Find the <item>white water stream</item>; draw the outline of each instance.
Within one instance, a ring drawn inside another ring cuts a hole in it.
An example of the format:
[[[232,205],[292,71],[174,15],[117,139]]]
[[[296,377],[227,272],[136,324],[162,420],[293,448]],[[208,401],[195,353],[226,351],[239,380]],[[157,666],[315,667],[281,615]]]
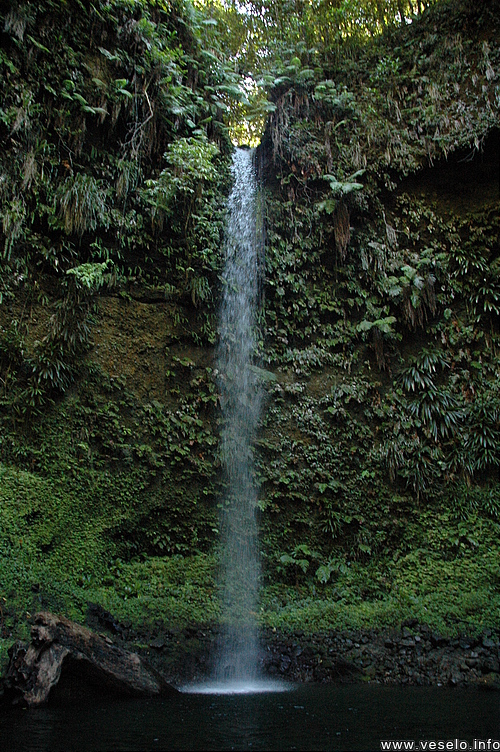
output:
[[[222,297],[219,316],[219,344],[217,356],[217,366],[222,415],[221,455],[225,478],[225,495],[222,500],[221,521],[222,547],[221,578],[222,610],[221,631],[216,648],[212,679],[205,684],[192,687],[190,691],[221,694],[284,690],[284,685],[261,678],[258,669],[259,642],[256,616],[260,568],[258,551],[256,514],[257,494],[252,445],[261,411],[262,389],[254,360],[256,347],[255,332],[260,289],[259,236],[257,229],[257,183],[253,150],[237,149],[234,154],[232,167],[233,187],[229,198]]]
[[[260,415],[261,393],[259,381],[251,367],[255,350],[255,329],[259,284],[258,245],[256,235],[256,182],[252,151],[237,149],[233,159],[233,187],[229,202],[229,216],[227,232],[223,295],[220,312],[220,335],[218,355],[218,368],[223,420],[221,451],[227,486],[222,515],[223,554],[222,567],[223,605],[222,630],[215,668],[215,678],[218,682],[240,686],[255,682],[257,674],[258,639],[256,618],[259,572],[256,519],[257,493],[254,477],[252,442]]]
[[[236,149],[233,159],[233,188],[229,199],[222,298],[219,316],[220,335],[217,359],[222,415],[221,456],[225,474],[226,490],[221,516],[223,554],[221,566],[222,608],[222,629],[217,649],[214,677],[221,690],[243,691],[257,682],[258,638],[256,615],[259,575],[256,520],[257,492],[254,476],[252,444],[261,410],[261,387],[252,366],[255,350],[255,331],[259,286],[259,252],[256,227],[257,184],[252,150]]]

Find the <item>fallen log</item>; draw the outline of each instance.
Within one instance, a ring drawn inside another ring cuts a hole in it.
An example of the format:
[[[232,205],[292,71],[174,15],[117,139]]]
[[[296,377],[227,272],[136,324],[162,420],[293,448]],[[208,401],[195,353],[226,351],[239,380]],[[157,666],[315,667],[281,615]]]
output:
[[[10,661],[3,684],[3,696],[14,703],[22,703],[30,707],[42,705],[47,702],[52,691],[66,674],[71,674],[71,683],[74,688],[80,683],[111,695],[143,697],[177,692],[161,675],[143,661],[140,656],[114,645],[109,638],[97,635],[88,629],[65,618],[46,612],[36,614],[31,631],[31,644],[17,643],[10,649]]]

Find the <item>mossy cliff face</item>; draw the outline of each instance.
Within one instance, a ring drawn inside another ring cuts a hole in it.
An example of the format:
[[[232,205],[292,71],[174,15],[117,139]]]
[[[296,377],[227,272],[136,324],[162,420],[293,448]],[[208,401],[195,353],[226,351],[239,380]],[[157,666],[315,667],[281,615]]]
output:
[[[210,601],[213,561],[207,554],[215,538],[217,485],[216,430],[212,409],[216,398],[211,378],[211,351],[215,338],[214,319],[231,146],[222,119],[228,72],[205,47],[203,19],[188,5],[117,2],[85,5],[78,2],[24,3],[1,9],[1,234],[0,317],[1,462],[2,638],[16,633],[15,621],[42,604],[83,619],[89,599],[104,602],[95,589],[102,587],[121,602],[137,595],[136,586],[120,568],[135,556],[201,556],[199,567],[204,588],[197,588],[194,567],[188,582],[182,562],[175,560],[172,578],[158,576],[159,591],[150,592],[151,611],[170,620],[188,621],[195,598],[203,605],[195,619],[214,616]],[[164,596],[183,603],[171,613],[155,599]],[[138,621],[150,619],[142,607],[132,609]],[[176,593],[163,589],[169,580]],[[156,578],[147,575],[149,589]],[[171,560],[160,560],[160,570]]]
[[[380,628],[413,618],[446,632],[497,627],[500,400],[498,392],[498,317],[500,313],[498,187],[499,28],[494,5],[480,12],[442,2],[410,27],[319,70],[300,66],[269,93],[274,106],[260,150],[266,214],[266,274],[258,351],[268,394],[256,447],[260,488],[260,523],[264,575],[260,615],[263,625],[280,629]],[[222,481],[218,456],[218,401],[213,374],[213,349],[230,147],[222,120],[224,73],[205,52],[201,23],[179,3],[166,12],[145,4],[107,3],[90,15],[76,2],[63,7],[47,1],[2,13],[2,238],[0,328],[0,468],[1,636],[7,641],[21,630],[26,613],[47,606],[83,621],[90,601],[136,626],[161,620],[175,626],[216,621],[217,506]]]
[[[446,629],[498,618],[495,554],[499,507],[498,321],[500,297],[498,285],[499,225],[498,24],[489,13],[443,4],[392,39],[385,39],[341,65],[317,71],[300,64],[271,96],[275,104],[261,149],[267,192],[266,292],[262,323],[265,362],[275,373],[260,443],[265,554],[273,586],[267,605],[277,609],[275,619],[284,624],[306,620],[311,627],[344,620],[391,620],[402,614],[424,620],[437,616]],[[281,579],[304,588],[299,620],[295,606],[287,607],[288,592],[275,584]],[[327,598],[315,597],[313,590],[323,587]]]

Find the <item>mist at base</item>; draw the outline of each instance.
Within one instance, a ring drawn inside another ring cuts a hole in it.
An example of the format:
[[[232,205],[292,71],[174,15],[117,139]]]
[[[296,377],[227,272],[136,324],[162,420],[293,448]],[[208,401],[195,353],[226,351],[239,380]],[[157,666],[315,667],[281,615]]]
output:
[[[178,688],[180,692],[188,694],[238,695],[247,694],[269,693],[288,692],[294,689],[296,685],[277,680],[263,679],[247,680],[210,681],[190,684]]]

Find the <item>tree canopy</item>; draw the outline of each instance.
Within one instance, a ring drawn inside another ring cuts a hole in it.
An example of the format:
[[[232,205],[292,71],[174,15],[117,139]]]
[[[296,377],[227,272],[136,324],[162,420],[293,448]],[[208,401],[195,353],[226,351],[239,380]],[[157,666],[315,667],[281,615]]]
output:
[[[333,64],[346,56],[351,55],[367,40],[376,38],[393,27],[409,24],[436,0],[284,0],[278,3],[271,0],[193,0],[195,7],[205,15],[205,31],[214,50],[226,58],[227,65],[234,75],[239,75],[239,95],[229,103],[231,129],[234,140],[257,140],[270,108],[265,91],[281,76]]]

